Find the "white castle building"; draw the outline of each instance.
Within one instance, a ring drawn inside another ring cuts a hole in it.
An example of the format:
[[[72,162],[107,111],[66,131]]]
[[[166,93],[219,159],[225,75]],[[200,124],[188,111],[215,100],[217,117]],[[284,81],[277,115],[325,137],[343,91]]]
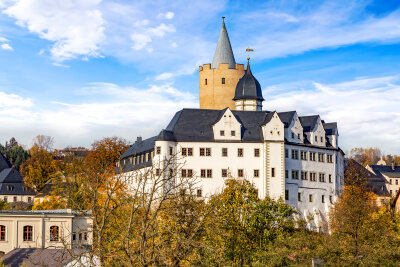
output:
[[[338,128],[335,122],[326,123],[319,115],[299,116],[296,111],[282,112],[261,110],[263,98],[260,84],[250,71],[250,63],[243,71],[243,65],[236,64],[224,22],[223,24],[213,62],[200,67],[200,106],[210,106],[207,97],[213,98],[215,108],[224,101],[231,104],[222,109],[185,109],[178,111],[166,127],[158,135],[144,140],[140,138],[121,157],[121,164],[127,172],[147,168],[177,154],[183,166],[179,174],[182,177],[196,176],[197,180],[197,197],[206,198],[223,190],[226,179],[233,178],[246,179],[256,186],[260,198],[270,197],[274,199],[284,199],[286,203],[297,209],[304,218],[313,218],[314,227],[321,227],[330,207],[336,200],[341,188],[344,169],[343,159],[344,154],[338,145]],[[211,78],[204,78],[204,70],[212,71],[213,94],[204,93],[202,84],[209,86]],[[231,95],[229,95],[229,84],[236,78],[230,74],[235,71],[242,74],[235,83]],[[231,98],[215,104],[216,95],[226,95]],[[153,167],[157,173],[159,167]],[[221,84],[214,85],[220,80]]]

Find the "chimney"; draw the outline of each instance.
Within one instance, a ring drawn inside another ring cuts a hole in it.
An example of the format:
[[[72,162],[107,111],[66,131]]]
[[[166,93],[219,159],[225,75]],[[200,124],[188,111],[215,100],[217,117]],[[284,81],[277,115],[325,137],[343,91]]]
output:
[[[138,136],[136,141],[135,144],[139,144],[142,143],[142,137],[140,136]]]
[[[392,165],[392,169],[394,172],[395,168],[395,163],[393,161]]]

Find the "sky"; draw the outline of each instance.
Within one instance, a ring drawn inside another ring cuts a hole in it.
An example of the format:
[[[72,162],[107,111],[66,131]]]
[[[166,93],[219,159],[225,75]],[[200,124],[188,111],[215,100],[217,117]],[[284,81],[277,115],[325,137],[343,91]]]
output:
[[[133,143],[139,135],[145,138],[154,136],[167,126],[175,112],[183,108],[198,108],[198,66],[211,63],[224,16],[237,63],[245,63],[247,55],[245,49],[249,46],[255,50],[251,55],[252,72],[261,84],[265,101],[263,105],[265,110],[289,111],[296,110],[300,116],[319,114],[325,122],[338,122],[340,147],[346,152],[355,147],[380,147],[385,154],[400,154],[400,1],[331,1],[242,1],[208,0],[194,1],[180,0],[170,1],[48,0],[0,0],[0,143],[4,143],[12,137],[27,147],[31,147],[33,137],[39,134],[54,136],[56,149],[71,146],[90,146],[94,141],[111,136],[119,136]]]

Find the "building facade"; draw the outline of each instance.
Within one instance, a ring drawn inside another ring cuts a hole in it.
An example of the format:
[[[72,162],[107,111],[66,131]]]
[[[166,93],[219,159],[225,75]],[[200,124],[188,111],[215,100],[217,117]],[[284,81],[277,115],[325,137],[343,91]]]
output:
[[[64,248],[71,249],[71,248],[84,246],[92,244],[92,218],[88,215],[67,209],[65,210],[21,211],[0,211],[0,252],[5,253],[18,248]]]
[[[184,109],[177,112],[165,129],[155,136],[144,140],[140,139],[121,156],[120,165],[126,174],[133,172],[152,168],[157,175],[166,167],[162,165],[176,155],[177,165],[183,166],[177,176],[181,178],[192,177],[196,179],[197,197],[206,198],[223,190],[226,179],[247,179],[257,188],[259,198],[284,199],[286,203],[297,209],[302,217],[308,220],[312,228],[320,228],[327,220],[327,215],[330,207],[335,201],[342,187],[344,167],[343,162],[344,153],[339,147],[337,126],[335,122],[328,123],[321,119],[319,115],[299,116],[296,111],[284,112],[262,111],[263,96],[260,84],[252,73],[249,62],[239,78],[231,81],[235,85],[228,90],[218,86],[206,89],[203,85],[211,85],[203,73],[204,69],[200,69],[200,109]],[[227,35],[224,22],[214,59],[208,70],[218,67],[233,70],[237,67]],[[216,101],[215,94],[222,89],[224,101]]]

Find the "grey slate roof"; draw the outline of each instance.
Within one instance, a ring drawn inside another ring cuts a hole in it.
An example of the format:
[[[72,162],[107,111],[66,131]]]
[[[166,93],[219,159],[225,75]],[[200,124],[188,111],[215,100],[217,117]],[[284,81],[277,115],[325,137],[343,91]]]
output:
[[[153,136],[153,137],[146,139],[140,142],[136,141],[135,144],[130,147],[121,157],[121,159],[136,155],[147,151],[151,151],[154,147],[155,141],[158,137],[159,136]]]
[[[0,195],[35,195],[35,191],[33,189],[26,187],[23,181],[23,178],[19,172],[15,169],[11,167],[11,165],[5,157],[0,153],[0,165],[7,168],[0,169]]]
[[[294,116],[296,113],[296,111],[290,111],[286,112],[278,112],[278,115],[282,122],[284,123],[286,129],[289,125],[290,125],[292,121]]]
[[[329,123],[325,123],[324,121],[323,125],[327,135],[333,135],[337,129],[337,123],[335,122]]]
[[[217,45],[214,56],[211,66],[211,68],[218,68],[220,63],[227,63],[229,64],[229,68],[235,69],[236,68],[236,64],[234,56],[231,45],[226,28],[225,24],[223,21]]]
[[[312,131],[319,117],[319,115],[313,115],[309,116],[305,116],[299,117],[301,123],[303,127],[303,131],[306,132]]]
[[[395,166],[394,170],[393,171],[392,166],[382,165],[369,165],[375,174],[379,176],[380,175],[385,175],[389,177],[390,178],[400,178],[400,166]]]
[[[7,266],[13,267],[17,267],[21,266],[25,262],[26,265],[30,267],[37,266],[64,266],[70,262],[75,259],[71,256],[77,257],[85,255],[85,250],[77,248],[68,251],[63,249],[56,249],[52,248],[48,249],[32,248],[18,248],[11,251],[3,256],[3,263]]]
[[[5,169],[11,168],[12,167],[11,163],[7,160],[1,152],[0,153],[0,172],[4,170]]]
[[[241,79],[238,82],[236,86],[234,99],[232,100],[250,99],[254,99],[262,101],[264,100],[260,84],[256,78],[252,74],[249,62],[248,61],[247,67],[245,73]]]

